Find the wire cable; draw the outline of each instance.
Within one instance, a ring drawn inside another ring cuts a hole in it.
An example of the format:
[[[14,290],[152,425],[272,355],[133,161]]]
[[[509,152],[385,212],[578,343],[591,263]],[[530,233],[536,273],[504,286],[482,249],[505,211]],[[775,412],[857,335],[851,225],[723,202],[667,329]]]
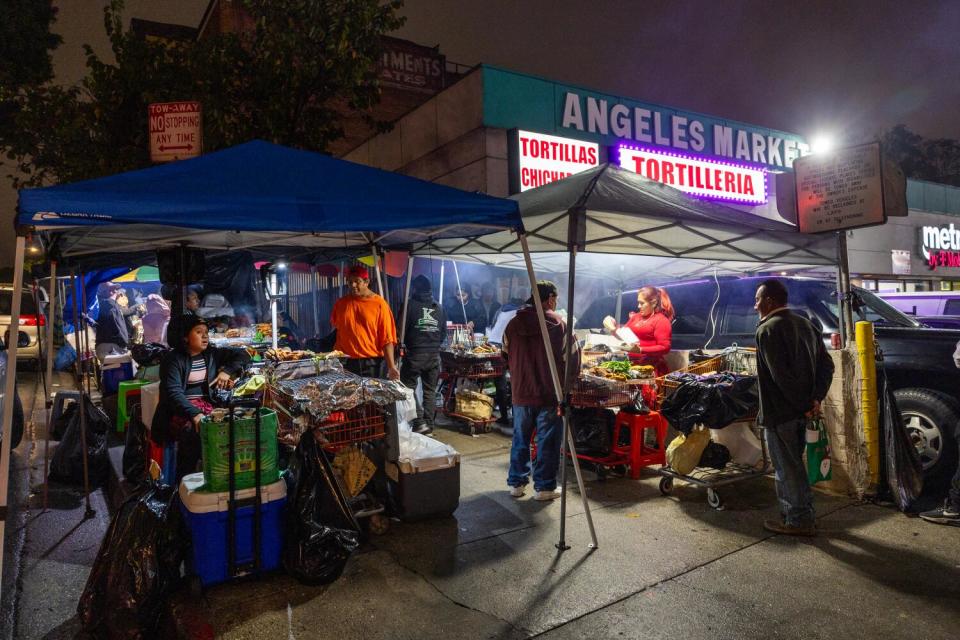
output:
[[[710,343],[715,337],[717,328],[716,323],[715,310],[720,297],[720,288],[717,269],[715,266],[714,271],[714,276],[716,288],[716,295],[710,310],[708,317],[712,327],[712,331],[710,337],[705,344],[703,348],[705,350],[708,348]]]

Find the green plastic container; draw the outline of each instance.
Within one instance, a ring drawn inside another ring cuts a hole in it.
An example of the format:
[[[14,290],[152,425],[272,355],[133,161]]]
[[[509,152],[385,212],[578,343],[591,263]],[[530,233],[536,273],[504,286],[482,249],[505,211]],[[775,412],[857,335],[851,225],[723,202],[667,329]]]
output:
[[[214,422],[208,418],[202,421],[200,430],[202,450],[203,472],[205,483],[204,490],[212,492],[229,491],[229,422]],[[235,486],[237,490],[255,487],[255,417],[234,420],[235,474]],[[260,408],[261,423],[260,446],[261,487],[278,481],[277,435],[277,416],[274,410]]]

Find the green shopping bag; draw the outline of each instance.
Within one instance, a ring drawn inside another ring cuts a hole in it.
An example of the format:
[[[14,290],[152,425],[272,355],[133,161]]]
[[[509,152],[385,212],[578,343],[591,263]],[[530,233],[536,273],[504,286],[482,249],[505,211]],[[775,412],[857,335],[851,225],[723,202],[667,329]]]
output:
[[[811,486],[822,481],[829,481],[832,477],[831,452],[825,424],[822,417],[816,417],[809,422],[806,429],[806,457],[808,481]]]

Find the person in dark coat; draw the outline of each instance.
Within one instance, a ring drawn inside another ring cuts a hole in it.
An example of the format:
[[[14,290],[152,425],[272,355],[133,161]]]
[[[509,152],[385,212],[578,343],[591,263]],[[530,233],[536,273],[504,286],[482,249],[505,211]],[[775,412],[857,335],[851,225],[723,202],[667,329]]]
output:
[[[477,331],[476,324],[483,322],[483,310],[478,301],[472,298],[466,289],[457,289],[446,300],[443,305],[447,320],[454,324],[463,325],[469,325],[472,331]]]
[[[496,299],[496,290],[493,282],[485,282],[481,288],[481,294],[477,304],[481,312],[475,322],[474,331],[478,333],[486,333],[487,328],[493,326],[496,317],[501,307],[500,303]]]
[[[96,323],[95,350],[98,360],[102,363],[107,355],[114,353],[123,353],[129,348],[130,338],[123,312],[117,301],[121,291],[121,286],[111,282],[106,282],[99,285],[98,292],[99,312]]]
[[[181,334],[160,363],[160,400],[151,425],[151,438],[158,446],[177,443],[176,482],[185,475],[196,471],[201,454],[199,432],[201,418],[212,410],[211,389],[230,389],[249,363],[249,356],[244,349],[209,347],[208,327],[203,319],[194,315],[185,315],[175,323]]]
[[[443,308],[433,300],[431,281],[421,274],[412,281],[411,296],[408,307],[404,337],[405,351],[400,372],[400,379],[403,384],[412,389],[416,388],[418,379],[422,387],[422,403],[417,403],[417,419],[412,426],[416,432],[425,434],[432,433],[436,408],[436,392],[440,368],[439,351],[446,333],[446,318]]]
[[[532,472],[536,500],[547,501],[560,496],[557,486],[563,423],[557,412],[557,399],[537,312],[531,297],[510,322],[504,332],[503,345],[511,372],[514,430],[507,483],[512,497],[522,497],[531,474],[530,453],[531,436],[535,428],[537,452]],[[564,351],[565,323],[557,313],[557,286],[548,280],[537,283],[536,295],[540,296],[544,309],[548,335],[556,364],[560,373],[564,372]],[[570,362],[579,371],[579,347],[576,348],[576,362]]]
[[[782,534],[811,536],[816,534],[813,498],[803,460],[806,426],[809,420],[821,414],[821,403],[826,396],[832,381],[834,366],[823,342],[821,331],[807,319],[791,312],[787,307],[788,295],[785,286],[776,279],[762,282],[755,293],[755,308],[761,318],[756,331],[759,406],[758,423],[765,428],[765,436],[776,475],[776,487],[782,519],[764,521],[767,530]]]

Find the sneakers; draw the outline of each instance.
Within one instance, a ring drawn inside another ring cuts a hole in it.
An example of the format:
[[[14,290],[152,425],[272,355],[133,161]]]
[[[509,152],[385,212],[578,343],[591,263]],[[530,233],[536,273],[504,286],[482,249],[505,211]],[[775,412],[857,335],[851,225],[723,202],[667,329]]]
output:
[[[512,486],[510,489],[510,495],[514,498],[518,498],[522,497],[525,493],[525,485],[521,485],[519,486]]]
[[[535,494],[534,499],[538,501],[550,501],[560,497],[561,496],[561,492],[559,488],[547,491],[537,491]]]
[[[929,522],[940,524],[944,524],[956,526],[960,526],[960,510],[952,506],[949,499],[944,502],[942,507],[933,510],[920,513],[919,517]]]
[[[814,525],[806,526],[799,526],[789,525],[778,520],[767,520],[762,524],[766,530],[776,533],[785,535],[811,537],[816,536],[816,529]]]
[[[424,435],[428,435],[433,432],[433,428],[429,424],[425,423],[421,423],[420,425],[413,428],[413,432]]]

